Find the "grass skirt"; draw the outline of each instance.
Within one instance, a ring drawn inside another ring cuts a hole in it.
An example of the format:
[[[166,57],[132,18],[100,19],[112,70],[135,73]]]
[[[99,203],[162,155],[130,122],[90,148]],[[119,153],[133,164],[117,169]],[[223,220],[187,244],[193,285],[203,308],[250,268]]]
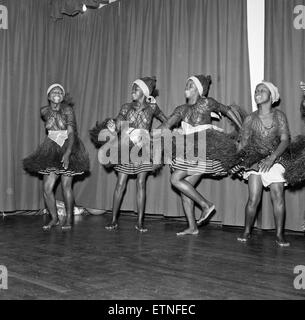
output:
[[[305,181],[305,135],[300,135],[295,137],[286,150],[282,155],[275,163],[281,164],[285,169],[284,177],[287,182],[288,186],[293,187],[303,186],[302,185]],[[237,173],[243,171],[247,171],[254,167],[258,168],[257,164],[264,159],[269,156],[272,152],[267,150],[264,152],[261,147],[253,143],[250,143],[238,153],[237,156],[239,158],[237,167],[236,165],[232,170],[232,173]]]
[[[237,143],[238,133],[235,131],[229,134],[212,129],[205,130],[206,134],[206,152],[205,157],[198,157],[198,160],[201,167],[200,172],[202,174],[202,169],[205,165],[208,171],[207,174],[223,175],[227,174],[231,168],[237,165],[241,161],[237,153]],[[172,152],[169,159],[164,160],[164,145],[162,144],[161,150],[157,151],[162,154],[155,157],[157,158],[161,158],[161,164],[159,165],[151,166],[152,170],[159,170],[164,164],[175,163],[181,168],[182,166],[181,157],[177,163],[176,158],[176,139],[172,139]],[[100,148],[107,142],[98,140],[99,133],[103,130],[107,129],[107,122],[111,119],[107,119],[101,123],[96,123],[95,127],[89,131],[91,140],[96,148]],[[107,168],[111,167],[128,172],[130,171],[137,172],[142,169],[148,170],[147,164],[141,167],[138,166],[131,163],[127,165],[120,163],[120,147],[118,153],[119,162],[106,165]],[[194,156],[198,156],[198,143],[203,143],[202,141],[198,141],[198,133],[194,133]],[[186,155],[187,150],[186,147],[186,135],[181,134],[181,141],[184,141],[184,147],[185,165],[188,166],[188,163]],[[151,139],[150,152],[152,158],[155,152],[152,146],[152,141]],[[134,146],[133,142],[130,140],[123,143],[129,143],[129,150]],[[189,162],[190,168],[192,171],[196,165],[194,162]]]
[[[212,163],[217,169],[215,173],[220,174],[219,169],[219,163],[223,170],[223,174],[227,172],[238,163],[237,150],[237,133],[235,132],[229,134],[212,129],[208,129],[206,132],[205,151],[206,151],[205,157],[202,158],[198,153],[198,145],[204,142],[198,141],[198,133],[194,133],[194,156],[198,157],[198,164],[202,165],[206,162],[207,167],[211,168]],[[173,163],[177,162],[176,147],[175,141],[173,144]],[[186,153],[187,152],[186,145],[186,137],[184,134],[184,155],[185,163],[188,164]],[[181,166],[181,157],[178,162]],[[209,170],[208,174],[211,174],[211,170]],[[192,161],[191,168],[194,164]]]
[[[305,182],[305,135],[298,135],[290,145],[290,157],[289,161],[287,161],[285,169],[286,169],[284,176],[288,183],[292,187],[302,187]]]
[[[259,163],[266,158],[271,155],[273,151],[268,150],[263,148],[259,145],[251,142],[236,154],[236,164],[232,169],[231,167],[230,173],[234,175],[235,173],[241,177],[245,171],[259,171]],[[290,152],[288,148],[281,157],[277,159],[275,163],[281,164],[285,169],[290,160]]]
[[[46,137],[44,141],[33,154],[23,160],[23,166],[26,171],[32,174],[49,174],[53,172],[57,174],[61,174],[70,176],[79,175],[89,172],[89,156],[81,140],[76,136],[74,142],[69,160],[69,166],[67,170],[64,169],[61,160],[68,147],[68,141],[67,139],[62,147],[48,137]]]

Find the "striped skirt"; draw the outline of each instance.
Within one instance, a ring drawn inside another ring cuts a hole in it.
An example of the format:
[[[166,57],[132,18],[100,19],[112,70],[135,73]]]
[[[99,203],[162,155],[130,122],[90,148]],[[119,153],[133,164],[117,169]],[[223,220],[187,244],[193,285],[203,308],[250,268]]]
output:
[[[218,176],[226,176],[227,172],[223,167],[220,161],[207,159],[206,161],[188,161],[177,158],[173,160],[171,167],[174,170],[179,170],[188,172],[191,175],[209,175],[217,177]]]
[[[115,171],[129,175],[136,175],[143,172],[150,172],[154,171],[153,166],[152,164],[142,164],[138,165],[130,164],[119,164],[114,166]]]

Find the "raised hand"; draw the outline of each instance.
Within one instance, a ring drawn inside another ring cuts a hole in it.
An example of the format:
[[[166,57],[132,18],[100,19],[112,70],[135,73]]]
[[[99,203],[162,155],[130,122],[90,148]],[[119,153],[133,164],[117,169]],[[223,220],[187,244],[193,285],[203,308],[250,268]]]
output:
[[[107,127],[110,132],[114,133],[116,129],[116,126],[114,120],[113,121],[112,119],[107,122]]]

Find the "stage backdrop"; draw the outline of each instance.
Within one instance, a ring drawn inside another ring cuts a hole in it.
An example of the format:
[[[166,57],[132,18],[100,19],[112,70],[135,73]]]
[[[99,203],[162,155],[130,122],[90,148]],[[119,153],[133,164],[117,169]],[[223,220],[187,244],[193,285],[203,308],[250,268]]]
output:
[[[305,133],[305,124],[300,115],[300,105],[302,94],[299,85],[301,80],[305,81],[305,0],[266,0],[266,14],[265,63],[265,79],[272,81],[278,86],[281,96],[281,103],[279,108],[287,114],[288,119],[292,136]],[[305,220],[305,189],[297,191],[288,191],[286,194],[286,204],[287,210],[286,229],[301,230],[301,227]],[[272,215],[264,214],[262,221],[263,228],[272,228],[274,224]],[[271,201],[266,195],[263,200],[263,207],[265,212],[271,212]]]
[[[111,209],[113,191],[116,180],[115,174],[106,172],[97,162],[97,152],[90,142],[88,131],[98,120],[117,115],[121,104],[130,100],[131,82],[141,76],[156,75],[160,91],[159,104],[166,114],[170,114],[175,107],[184,103],[184,86],[188,76],[202,73],[211,74],[213,81],[209,95],[226,104],[237,103],[250,111],[251,102],[247,36],[247,2],[243,0],[130,0],[118,1],[99,10],[91,10],[73,17],[64,16],[58,21],[51,18],[50,2],[46,0],[3,0],[9,11],[9,30],[0,30],[0,95],[1,107],[0,130],[1,158],[0,171],[1,177],[0,210],[38,209],[43,207],[41,179],[29,176],[22,170],[21,159],[34,150],[44,137],[45,133],[38,109],[46,103],[46,88],[53,82],[61,82],[76,101],[75,110],[80,134],[90,154],[91,162],[91,175],[82,181],[75,184],[75,193],[78,204],[89,208]],[[221,181],[203,180],[198,189],[216,204],[217,214],[213,219],[228,225],[244,225],[244,208],[247,198],[247,187],[244,183],[227,178]],[[169,167],[165,167],[160,176],[148,178],[148,195],[146,212],[152,214],[162,214],[166,216],[183,216],[179,197],[169,184]],[[122,210],[135,210],[135,184],[133,180],[129,185],[122,206]],[[222,120],[218,125],[230,129],[229,124]]]

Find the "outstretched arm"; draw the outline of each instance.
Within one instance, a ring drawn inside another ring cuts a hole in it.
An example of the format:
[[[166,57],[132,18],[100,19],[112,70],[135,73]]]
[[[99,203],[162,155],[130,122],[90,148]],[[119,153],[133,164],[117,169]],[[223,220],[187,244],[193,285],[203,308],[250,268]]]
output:
[[[183,116],[184,109],[183,106],[179,106],[181,107],[177,107],[167,120],[163,124],[158,127],[158,129],[170,129],[176,125],[182,120]]]
[[[163,123],[167,122],[168,119],[163,112],[158,106],[159,105],[155,105],[155,110],[154,115],[157,119]]]
[[[218,102],[214,99],[212,98],[208,98],[209,102],[209,105],[212,111],[217,113],[221,112],[220,113],[226,116],[240,129],[241,129],[242,125],[241,121],[237,117],[233,111],[231,110],[229,106],[226,106]]]
[[[248,141],[251,135],[251,115],[247,116],[242,126],[239,134],[239,138],[238,151],[239,151],[243,148],[248,144]]]
[[[161,131],[164,129],[170,129],[176,125],[181,121],[183,112],[183,108],[181,107],[177,107],[169,118],[165,121],[155,130],[152,131],[152,135],[154,138],[158,138],[161,134],[160,130],[158,130],[159,129],[161,129]]]
[[[238,128],[241,129],[242,125],[242,124],[235,114],[232,110],[229,110],[227,113],[227,117],[235,123]]]
[[[171,116],[167,121],[166,121],[157,128],[159,129],[170,129],[176,125],[179,121],[179,117],[176,115]]]

